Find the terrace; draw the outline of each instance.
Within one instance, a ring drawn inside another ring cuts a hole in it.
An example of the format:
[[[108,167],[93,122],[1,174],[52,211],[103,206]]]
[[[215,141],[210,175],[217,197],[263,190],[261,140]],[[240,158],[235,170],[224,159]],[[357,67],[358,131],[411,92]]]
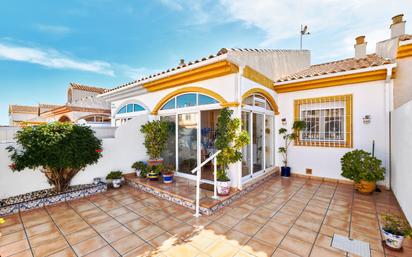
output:
[[[287,180],[276,176],[270,178],[244,196],[223,209],[209,216],[193,217],[193,211],[134,188],[125,186],[118,190],[110,190],[104,193],[12,215],[5,217],[6,223],[0,225],[0,230],[3,235],[0,240],[0,253],[2,257],[13,256],[282,256],[357,256],[331,247],[331,241],[334,234],[346,236],[369,243],[371,250],[371,256],[412,256],[412,241],[407,239],[401,252],[394,252],[383,247],[380,229],[380,213],[402,213],[393,192],[384,190],[372,195],[365,195],[355,192],[352,185],[293,177]]]

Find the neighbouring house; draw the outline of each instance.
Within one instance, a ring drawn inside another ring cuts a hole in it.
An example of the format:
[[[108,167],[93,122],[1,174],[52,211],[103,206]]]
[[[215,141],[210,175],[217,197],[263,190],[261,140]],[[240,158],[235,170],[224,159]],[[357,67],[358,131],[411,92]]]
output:
[[[23,124],[28,125],[34,125],[54,121],[73,122],[95,126],[110,126],[111,122],[110,117],[110,104],[100,98],[96,98],[97,95],[106,92],[104,88],[82,85],[71,82],[67,90],[67,102],[63,105],[54,105],[40,104],[36,106],[9,105],[9,126],[19,126]]]

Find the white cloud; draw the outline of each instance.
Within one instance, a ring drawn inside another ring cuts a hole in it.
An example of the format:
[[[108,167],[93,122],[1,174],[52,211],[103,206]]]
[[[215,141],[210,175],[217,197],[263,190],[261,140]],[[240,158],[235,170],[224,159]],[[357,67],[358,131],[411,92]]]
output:
[[[59,35],[64,35],[69,33],[73,31],[68,27],[64,26],[51,25],[43,24],[38,24],[34,27],[38,30],[42,32]]]
[[[146,68],[147,67],[132,67],[128,65],[120,64],[115,64],[116,68],[120,70],[118,71],[121,73],[125,76],[133,80],[136,80],[145,77],[149,75],[154,74],[159,72],[159,70]]]
[[[111,64],[107,62],[96,60],[79,60],[63,54],[55,50],[51,49],[42,49],[38,48],[28,47],[6,44],[0,42],[0,59],[10,60],[31,63],[40,65],[51,68],[60,69],[70,69],[90,72],[102,74],[110,76],[114,76],[114,72]]]
[[[169,8],[175,10],[179,11],[183,9],[183,7],[181,3],[179,2],[181,1],[175,0],[160,0],[160,3]]]

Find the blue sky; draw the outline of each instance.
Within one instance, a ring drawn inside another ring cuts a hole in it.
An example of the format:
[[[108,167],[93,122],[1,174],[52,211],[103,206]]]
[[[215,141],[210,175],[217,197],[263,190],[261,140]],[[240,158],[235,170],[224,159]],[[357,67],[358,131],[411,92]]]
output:
[[[70,82],[107,87],[113,87],[133,80],[143,75],[168,68],[177,64],[180,58],[190,60],[216,53],[221,47],[276,48],[288,48],[295,49],[299,47],[299,32],[300,24],[308,24],[311,34],[304,39],[304,48],[312,50],[312,62],[317,63],[353,56],[354,37],[365,33],[369,52],[373,52],[375,42],[388,38],[389,34],[390,17],[399,13],[404,13],[406,20],[412,20],[412,0],[394,0],[389,7],[386,0],[321,0],[317,1],[311,0],[236,0],[204,1],[166,0],[136,1],[116,0],[71,0],[64,1],[42,0],[35,1],[3,0],[0,5],[0,124],[8,124],[8,104],[35,104],[40,103],[63,104],[66,99],[66,88]],[[412,28],[407,24],[407,32],[412,33]]]

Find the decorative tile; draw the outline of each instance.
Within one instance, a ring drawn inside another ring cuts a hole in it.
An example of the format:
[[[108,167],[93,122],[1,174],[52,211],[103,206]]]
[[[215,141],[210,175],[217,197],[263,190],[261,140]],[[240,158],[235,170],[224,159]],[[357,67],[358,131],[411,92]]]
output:
[[[39,208],[44,206],[43,201],[43,199],[38,199],[36,200],[28,201],[20,204],[20,211],[27,211],[27,210]]]

